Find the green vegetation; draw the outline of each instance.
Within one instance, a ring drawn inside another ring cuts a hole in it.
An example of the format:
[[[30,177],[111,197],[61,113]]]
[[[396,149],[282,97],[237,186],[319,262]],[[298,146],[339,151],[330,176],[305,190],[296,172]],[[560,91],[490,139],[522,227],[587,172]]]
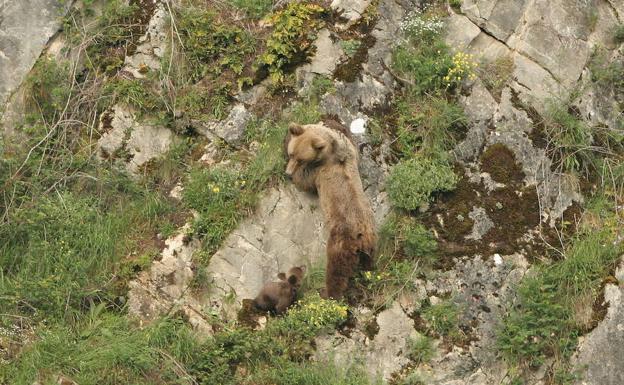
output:
[[[254,18],[260,18],[267,14],[271,9],[273,5],[274,1],[272,0],[229,0],[229,2],[238,8],[246,12],[250,16]]]
[[[405,157],[410,157],[418,153],[433,157],[439,156],[452,149],[467,125],[467,121],[462,108],[455,103],[443,97],[435,96],[425,96],[421,97],[406,97],[399,100],[396,104],[396,108],[398,115],[396,134],[397,138],[396,146],[401,155]]]
[[[592,132],[585,122],[572,114],[567,106],[559,104],[555,102],[550,102],[547,107],[544,123],[545,125],[545,132],[549,140],[549,147],[553,156],[560,162],[564,170],[569,172],[578,171],[588,172],[594,159],[594,152]]]
[[[283,81],[288,68],[304,61],[313,49],[313,42],[316,36],[315,32],[324,24],[319,17],[325,12],[323,8],[315,4],[310,4],[295,2],[291,2],[283,9],[275,12],[267,17],[267,21],[273,26],[273,31],[266,44],[266,51],[259,57],[259,64],[266,67],[274,82],[279,83]]]
[[[255,52],[257,42],[250,33],[235,24],[220,21],[214,11],[207,9],[183,8],[178,12],[177,21],[184,52],[190,72],[190,77],[193,82],[208,76],[214,78],[231,73],[238,76],[242,74],[246,65],[250,64],[247,58]]]
[[[456,304],[449,300],[447,300],[437,304],[426,307],[422,311],[421,316],[427,323],[428,332],[429,332],[436,336],[443,336],[455,341],[461,339],[461,332],[459,328],[459,320],[460,310]]]
[[[333,301],[320,299],[317,294],[303,299],[283,317],[271,320],[265,329],[255,332],[242,328],[227,329],[218,333],[199,348],[201,353],[197,356],[191,370],[197,377],[199,384],[220,384],[224,385],[246,383],[254,384],[259,383],[272,384],[279,372],[278,368],[284,368],[290,376],[282,378],[279,383],[290,384],[300,380],[305,380],[312,384],[318,383],[326,376],[314,365],[296,364],[307,357],[312,352],[311,339],[318,334],[331,329],[346,320],[348,308]],[[336,373],[340,372],[330,366]],[[363,377],[359,375],[360,382]]]
[[[579,309],[579,303],[590,307],[599,294],[602,282],[617,261],[622,251],[621,246],[613,244],[613,234],[607,229],[589,231],[576,237],[565,250],[565,258],[550,265],[542,266],[529,277],[524,279],[518,290],[518,300],[516,305],[503,320],[502,326],[498,333],[498,346],[504,357],[510,364],[518,366],[527,365],[533,368],[543,363],[546,357],[558,357],[555,368],[565,373],[567,360],[574,351],[578,337],[589,325],[575,314],[575,309]]]
[[[617,43],[623,43],[624,41],[624,24],[620,24],[615,28],[614,35],[614,41]]]
[[[180,374],[180,365],[187,364],[198,349],[196,337],[181,320],[166,319],[155,323],[146,328],[138,328],[125,317],[106,312],[103,306],[93,306],[81,322],[73,326],[55,325],[39,332],[36,341],[23,350],[18,360],[0,367],[0,383],[18,385],[30,385],[36,382],[49,384],[57,383],[57,377],[63,375],[80,384],[90,385],[137,384],[153,384],[152,377],[168,383],[191,384],[191,379]]]
[[[362,42],[358,40],[344,40],[340,42],[341,47],[344,52],[348,57],[353,58],[361,46]]]
[[[417,366],[423,363],[427,363],[433,358],[435,351],[432,338],[420,334],[417,338],[409,338],[407,343],[408,355],[409,359],[413,361]]]
[[[416,210],[431,200],[433,192],[453,190],[457,182],[457,178],[453,171],[452,167],[444,160],[431,159],[423,157],[416,157],[402,162],[394,166],[387,180],[386,185],[389,197],[394,207],[409,210]]]

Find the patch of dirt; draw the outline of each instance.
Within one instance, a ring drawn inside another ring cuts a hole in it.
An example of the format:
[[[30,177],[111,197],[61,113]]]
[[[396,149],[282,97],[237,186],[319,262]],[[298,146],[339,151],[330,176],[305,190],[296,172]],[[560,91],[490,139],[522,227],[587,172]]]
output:
[[[510,254],[524,248],[530,253],[542,253],[545,247],[542,241],[533,237],[523,237],[527,233],[538,228],[540,223],[540,208],[535,186],[525,186],[523,182],[525,176],[511,151],[503,145],[493,145],[488,148],[481,157],[481,169],[489,173],[495,181],[506,185],[489,193],[483,185],[470,182],[466,176],[463,175],[454,191],[440,194],[434,205],[422,218],[424,223],[436,232],[439,244],[440,258],[436,268],[448,269],[454,264],[453,256],[475,254],[489,255],[495,253]],[[480,240],[466,239],[471,234],[474,222],[468,215],[476,208],[483,208],[494,225]]]

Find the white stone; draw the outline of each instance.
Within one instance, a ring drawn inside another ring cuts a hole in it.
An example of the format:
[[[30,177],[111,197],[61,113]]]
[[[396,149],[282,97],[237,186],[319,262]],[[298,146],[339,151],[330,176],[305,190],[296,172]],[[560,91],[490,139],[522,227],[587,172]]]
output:
[[[362,118],[358,118],[354,120],[353,120],[350,125],[350,129],[351,133],[358,135],[363,135],[366,131],[366,120]]]

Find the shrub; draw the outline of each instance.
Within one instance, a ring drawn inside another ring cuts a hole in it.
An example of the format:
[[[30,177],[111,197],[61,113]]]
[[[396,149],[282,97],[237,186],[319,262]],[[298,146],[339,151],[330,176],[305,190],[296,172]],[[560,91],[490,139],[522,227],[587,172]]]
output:
[[[283,9],[275,12],[267,17],[267,21],[273,26],[273,31],[266,44],[266,51],[259,57],[259,64],[265,66],[274,82],[279,83],[283,81],[285,73],[289,67],[306,59],[313,49],[313,42],[316,36],[316,32],[323,24],[319,17],[325,12],[323,8],[315,4],[308,4],[296,2],[291,2]]]
[[[495,97],[500,98],[502,90],[507,84],[511,78],[515,67],[515,66],[512,56],[501,56],[494,61],[483,65],[478,70],[479,75],[485,86]]]
[[[446,161],[440,160],[435,160],[424,157],[417,157],[415,158],[406,160],[394,166],[389,175],[386,186],[390,199],[394,207],[409,210],[415,210],[428,202],[434,192],[453,190],[458,180],[451,167]]]
[[[179,30],[185,53],[191,73],[191,80],[196,81],[206,76],[219,77],[226,71],[230,71],[236,76],[241,75],[247,63],[246,58],[256,50],[256,41],[252,35],[237,25],[220,22],[212,11],[208,10],[192,8],[183,8],[177,16],[178,30]]]
[[[26,79],[25,84],[26,92],[29,97],[27,100],[27,106],[29,110],[34,111],[32,120],[36,121],[42,118],[46,123],[51,124],[60,118],[62,113],[70,98],[72,81],[69,62],[58,62],[51,57],[44,55],[38,60]]]

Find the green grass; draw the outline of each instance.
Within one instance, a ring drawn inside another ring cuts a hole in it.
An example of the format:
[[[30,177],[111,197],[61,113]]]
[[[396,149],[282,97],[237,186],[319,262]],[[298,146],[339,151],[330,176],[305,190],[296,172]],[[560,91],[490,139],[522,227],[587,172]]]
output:
[[[445,160],[436,160],[423,157],[418,157],[403,161],[392,168],[386,182],[386,188],[393,207],[408,210],[416,210],[431,200],[433,192],[453,190],[458,180],[451,166]]]
[[[180,376],[179,366],[190,362],[196,353],[198,347],[197,338],[185,323],[179,320],[167,319],[155,323],[145,328],[140,328],[131,322],[124,316],[105,312],[101,306],[94,307],[75,328],[60,324],[54,324],[38,332],[35,341],[26,347],[15,360],[0,368],[0,383],[16,385],[30,385],[36,382],[44,384],[55,384],[59,375],[68,377],[80,384],[89,385],[140,384],[153,384],[153,378],[158,378],[161,382],[171,384],[191,384],[190,380]]]
[[[557,356],[556,369],[565,369],[565,362],[572,354],[576,346],[578,336],[582,334],[585,326],[575,318],[575,306],[580,301],[589,306],[597,296],[602,282],[621,254],[621,246],[614,245],[612,235],[607,231],[602,230],[578,236],[565,250],[565,259],[539,268],[529,277],[525,278],[518,289],[518,301],[505,318],[499,331],[497,342],[499,349],[506,361],[513,365],[535,367],[541,365],[548,357]]]
[[[271,11],[274,1],[272,0],[229,0],[230,3],[236,7],[246,12],[249,16],[257,19],[261,18]]]
[[[398,118],[396,133],[396,146],[403,157],[410,157],[417,153],[435,157],[452,149],[457,142],[459,137],[467,125],[467,120],[462,108],[454,102],[443,97],[431,96],[416,96],[412,94],[408,94],[398,100],[396,107]]]
[[[417,365],[429,362],[433,357],[435,353],[435,349],[433,345],[433,338],[426,336],[422,335],[415,338],[409,338],[407,345],[408,353],[407,357]]]
[[[592,136],[592,129],[582,120],[571,113],[567,105],[552,101],[547,104],[544,121],[545,132],[549,142],[549,147],[551,154],[560,164],[564,171],[573,172],[581,172],[588,173],[593,166],[595,149],[592,145],[594,140]]]

